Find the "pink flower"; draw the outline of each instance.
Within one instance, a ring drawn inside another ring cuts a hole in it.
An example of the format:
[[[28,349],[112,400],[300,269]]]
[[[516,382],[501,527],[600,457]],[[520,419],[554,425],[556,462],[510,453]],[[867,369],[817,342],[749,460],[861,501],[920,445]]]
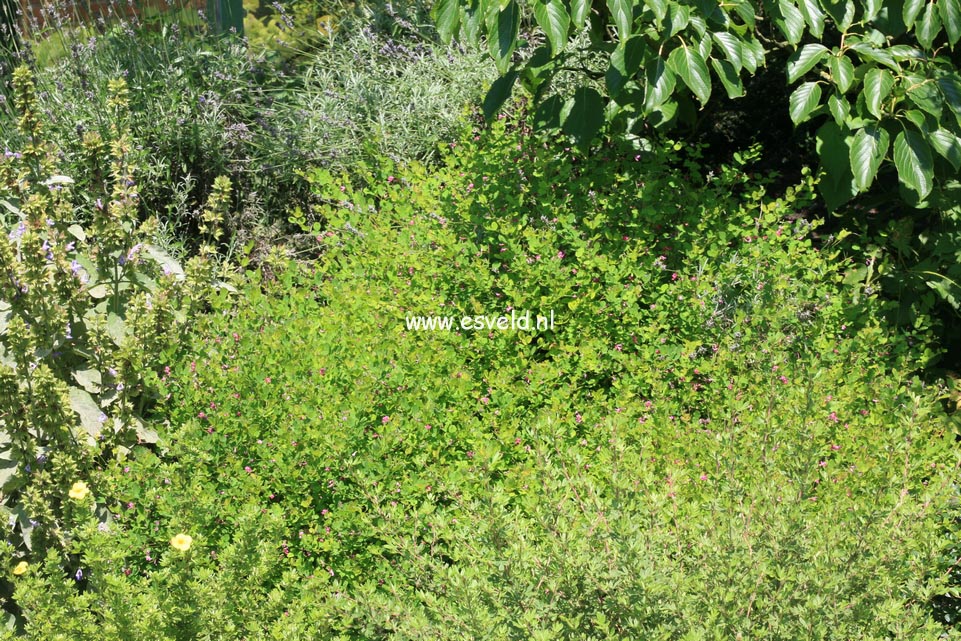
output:
[[[389,416],[385,415],[381,418],[382,424],[386,424],[391,420]]]
[[[836,422],[840,421],[837,415],[836,412],[831,412],[828,417],[831,421]]]

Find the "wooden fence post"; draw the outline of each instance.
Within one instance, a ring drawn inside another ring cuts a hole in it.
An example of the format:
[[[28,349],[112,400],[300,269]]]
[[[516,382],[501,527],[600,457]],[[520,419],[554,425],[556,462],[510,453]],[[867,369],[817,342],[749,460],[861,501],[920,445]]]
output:
[[[209,20],[216,33],[224,34],[234,32],[238,35],[243,35],[243,19],[244,15],[243,0],[207,0],[207,11]]]

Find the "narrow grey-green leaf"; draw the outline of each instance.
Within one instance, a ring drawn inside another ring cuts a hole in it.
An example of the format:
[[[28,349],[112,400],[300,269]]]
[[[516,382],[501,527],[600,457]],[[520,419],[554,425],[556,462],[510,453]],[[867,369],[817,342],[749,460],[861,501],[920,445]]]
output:
[[[576,29],[581,29],[585,24],[590,11],[591,5],[591,0],[571,0],[571,19]]]
[[[961,170],[961,138],[950,131],[940,128],[930,134],[928,138],[933,148],[952,165],[956,172]]]
[[[711,87],[710,76],[705,62],[698,52],[685,44],[672,51],[668,58],[668,64],[674,72],[696,96],[703,106],[707,103],[711,93]]]
[[[930,49],[934,41],[941,29],[941,21],[937,7],[932,1],[926,5],[920,19],[916,25],[915,33],[919,43],[926,49]]]
[[[836,93],[834,93],[829,97],[827,102],[829,110],[834,118],[838,126],[843,126],[850,113],[850,105],[844,97]]]
[[[563,123],[564,132],[574,137],[577,144],[583,148],[587,148],[594,137],[600,129],[604,121],[604,104],[600,95],[595,89],[588,87],[579,87],[575,92],[570,104],[570,108]]]
[[[673,93],[676,83],[674,74],[661,57],[657,57],[648,61],[645,68],[644,108],[647,113],[661,106]]]
[[[831,52],[824,45],[813,43],[804,46],[796,51],[789,59],[787,65],[787,75],[789,83],[793,83],[810,70],[822,59]]]
[[[833,80],[842,93],[846,93],[853,83],[855,71],[853,64],[847,57],[842,54],[839,56],[832,55],[828,57],[828,66]]]
[[[925,5],[925,0],[905,0],[902,12],[902,17],[904,25],[909,29],[913,26],[916,19]]]
[[[797,44],[803,35],[805,23],[803,16],[798,8],[789,0],[779,0],[778,4],[782,17],[775,19],[775,23],[785,36],[787,40],[790,44]]]
[[[882,128],[875,126],[869,126],[859,130],[855,135],[850,148],[850,162],[854,177],[855,185],[860,193],[865,191],[872,185],[889,146],[889,134]]]
[[[811,34],[817,38],[821,38],[823,32],[825,16],[816,0],[799,0],[798,7],[804,18],[805,22],[809,25]]]
[[[558,55],[566,46],[570,24],[570,18],[562,0],[535,0],[534,9],[535,20],[547,36],[551,46],[551,51],[554,56]]]
[[[922,200],[930,193],[933,186],[933,161],[930,148],[920,133],[912,130],[904,130],[897,135],[894,144],[894,159],[901,182],[916,193]]]
[[[732,64],[726,60],[720,60],[712,57],[711,62],[716,74],[730,99],[735,99],[744,96],[744,89],[739,75]]]
[[[631,27],[633,20],[633,2],[630,0],[607,0],[607,5],[609,9],[617,31],[617,35],[619,39],[626,39],[631,33]]]
[[[948,41],[952,48],[961,38],[961,1],[957,0],[938,0],[938,7],[941,19],[947,35]]]
[[[738,74],[743,66],[742,55],[742,45],[740,40],[732,34],[727,32],[716,32],[712,34],[714,40],[724,52],[728,60],[733,66]]]
[[[864,94],[866,107],[870,113],[878,119],[882,117],[881,105],[883,101],[894,86],[894,78],[891,73],[886,70],[874,68],[865,75],[863,92]]]
[[[100,436],[106,418],[100,407],[86,391],[76,387],[69,387],[69,398],[71,409],[78,414],[81,425],[86,431],[89,437],[87,440],[92,441]]]
[[[795,125],[802,123],[809,117],[811,112],[818,107],[821,96],[821,89],[817,82],[806,82],[799,86],[791,95],[789,99],[789,109],[791,118]]]

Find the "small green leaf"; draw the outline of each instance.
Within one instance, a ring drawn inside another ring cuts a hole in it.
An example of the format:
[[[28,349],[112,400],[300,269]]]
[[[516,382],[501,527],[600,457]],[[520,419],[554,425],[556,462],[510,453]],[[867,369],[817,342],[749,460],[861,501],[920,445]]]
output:
[[[650,112],[661,106],[673,93],[676,83],[674,74],[667,66],[663,58],[657,57],[648,61],[645,68],[645,76],[644,105],[645,111]]]
[[[851,144],[850,155],[850,162],[854,178],[855,185],[859,192],[866,191],[872,184],[889,147],[889,134],[882,128],[875,126],[869,126],[859,130],[855,135]]]
[[[595,89],[587,87],[579,87],[575,92],[570,102],[567,115],[563,122],[563,131],[572,136],[580,147],[587,148],[604,123],[604,105],[601,96]]]
[[[942,110],[943,100],[942,94],[938,91],[937,84],[931,79],[920,75],[910,74],[904,76],[903,84],[907,86],[906,97],[915,105],[926,112],[931,114],[936,118],[940,119]]]
[[[853,84],[855,75],[855,71],[852,61],[842,54],[839,56],[832,55],[828,57],[828,65],[832,78],[842,94],[847,92]]]
[[[538,24],[545,33],[551,46],[552,55],[556,56],[563,51],[567,43],[570,22],[570,18],[562,0],[535,0],[534,7],[535,18]]]
[[[961,1],[957,0],[938,0],[938,7],[941,19],[944,26],[948,41],[952,48],[961,38]]]
[[[791,95],[789,99],[789,107],[791,119],[796,125],[801,123],[808,119],[812,111],[818,107],[821,96],[821,89],[817,82],[806,82],[799,86]]]
[[[730,33],[724,32],[716,32],[711,35],[720,47],[729,61],[738,73],[739,73],[743,65],[742,56],[742,46],[741,42],[737,37]]]
[[[916,26],[915,33],[919,43],[926,49],[930,49],[934,41],[941,29],[941,21],[938,10],[933,2],[929,2],[926,6]]]
[[[933,186],[933,161],[930,148],[920,133],[912,130],[904,130],[897,135],[894,144],[894,159],[901,182],[916,193],[922,201],[930,193]]]
[[[744,68],[751,74],[755,73],[758,68],[764,66],[765,62],[765,54],[763,46],[758,40],[752,38],[742,42],[742,60]]]
[[[904,25],[909,29],[913,26],[916,19],[925,5],[925,0],[905,0],[902,12],[902,17]]]
[[[952,165],[955,171],[961,171],[961,138],[950,131],[940,128],[929,134],[928,138],[933,148]]]
[[[793,83],[810,70],[822,59],[831,52],[822,44],[812,43],[804,46],[796,51],[789,59],[787,65],[787,75],[789,83]]]
[[[711,92],[710,76],[705,62],[698,52],[685,44],[672,51],[668,58],[668,64],[674,72],[696,96],[703,106],[707,103]]]
[[[834,93],[829,97],[827,102],[829,110],[834,118],[838,126],[843,126],[850,113],[850,105],[846,99],[838,93]]]
[[[882,118],[881,104],[893,87],[894,85],[894,78],[891,73],[886,70],[875,68],[869,71],[865,76],[864,81],[864,94],[866,107],[870,113],[878,119]]]
[[[504,104],[509,98],[512,92],[514,84],[518,76],[518,72],[511,71],[493,82],[484,99],[482,107],[485,119],[489,122],[493,120]]]

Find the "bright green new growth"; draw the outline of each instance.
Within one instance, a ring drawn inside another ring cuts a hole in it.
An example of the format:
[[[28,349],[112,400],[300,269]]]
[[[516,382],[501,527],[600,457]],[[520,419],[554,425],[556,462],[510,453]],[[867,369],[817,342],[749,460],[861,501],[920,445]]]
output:
[[[97,135],[83,140],[92,157],[109,153],[108,177],[88,194],[91,205],[86,211],[74,209],[70,195],[73,179],[58,172],[55,148],[45,140],[30,72],[23,66],[14,72],[14,89],[20,129],[28,144],[21,152],[8,152],[0,160],[0,205],[10,233],[0,237],[0,407],[2,512],[16,526],[7,538],[18,554],[41,559],[47,548],[67,553],[72,536],[68,492],[77,481],[89,480],[96,463],[123,456],[137,443],[156,442],[156,435],[140,418],[155,401],[157,358],[182,337],[206,296],[213,272],[209,259],[193,258],[184,268],[152,244],[157,222],[137,220],[138,196],[124,123],[129,91],[123,80],[111,82],[109,106],[115,124],[109,151]],[[219,179],[204,221],[212,235],[231,185]]]
[[[879,171],[893,166],[910,204],[956,210],[961,164],[961,85],[956,48],[961,35],[961,3],[957,0],[858,0],[740,0],[733,2],[670,0],[546,0],[497,2],[493,0],[441,0],[433,6],[437,28],[443,38],[485,39],[503,77],[492,86],[484,106],[489,117],[502,107],[517,80],[542,105],[538,121],[562,127],[582,145],[589,145],[606,120],[617,130],[644,137],[679,122],[691,122],[716,93],[718,83],[730,99],[744,96],[743,76],[755,74],[773,50],[794,50],[786,66],[787,83],[797,85],[790,97],[789,115],[796,125],[812,120],[822,123],[816,133],[825,176],[819,188],[832,209],[871,187]],[[563,101],[552,85],[567,74],[581,87]],[[531,44],[520,40],[522,13],[533,7]],[[526,43],[537,47],[531,55],[515,55]],[[599,90],[607,91],[603,102]]]
[[[168,422],[159,456],[142,447],[134,461],[110,465],[101,476],[115,520],[102,532],[91,521],[78,531],[76,548],[91,579],[79,594],[54,558],[16,579],[16,600],[30,615],[28,638],[175,639],[497,640],[744,639],[929,640],[944,632],[927,605],[946,590],[954,554],[947,548],[957,467],[953,426],[935,402],[938,391],[907,376],[927,356],[879,321],[877,297],[858,297],[843,284],[837,245],[812,246],[811,224],[783,218],[812,200],[811,179],[781,200],[770,200],[741,164],[708,174],[693,161],[681,173],[669,163],[681,148],[669,145],[636,159],[615,147],[587,157],[533,144],[498,123],[491,132],[463,135],[438,168],[383,166],[353,181],[319,169],[308,174],[321,204],[301,222],[325,250],[318,264],[281,269],[272,283],[255,274],[236,301],[218,299],[163,384]],[[556,315],[557,327],[543,332],[417,331],[407,328],[407,316],[501,314],[509,307]],[[181,531],[194,538],[187,554],[170,547],[170,538]]]

